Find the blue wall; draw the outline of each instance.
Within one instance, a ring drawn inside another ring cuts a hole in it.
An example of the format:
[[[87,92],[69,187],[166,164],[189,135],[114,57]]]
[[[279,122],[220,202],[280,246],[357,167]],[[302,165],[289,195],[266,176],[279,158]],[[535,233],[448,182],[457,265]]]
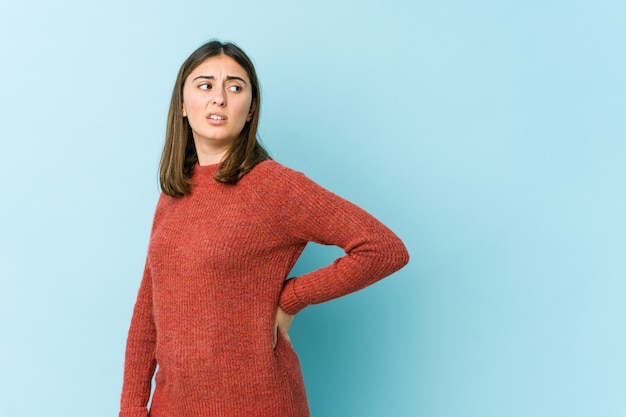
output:
[[[314,417],[479,417],[626,416],[626,334],[624,330],[626,278],[626,116],[625,2],[615,1],[318,1],[300,5],[290,1],[111,1],[107,2],[22,0],[0,4],[0,155],[0,415],[10,417],[112,416],[117,414],[126,333],[141,273],[154,206],[158,196],[157,169],[169,97],[177,69],[191,51],[211,37],[237,41],[255,60],[264,91],[261,136],[274,157],[372,212],[404,239],[413,257],[409,266],[389,279],[351,296],[304,310],[296,319],[291,335],[302,362]],[[298,273],[331,261],[338,251],[312,245],[296,267]]]

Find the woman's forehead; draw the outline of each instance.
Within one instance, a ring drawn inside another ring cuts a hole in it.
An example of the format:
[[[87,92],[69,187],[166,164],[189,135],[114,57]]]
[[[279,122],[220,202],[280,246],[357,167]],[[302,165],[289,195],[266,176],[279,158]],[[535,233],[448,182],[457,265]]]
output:
[[[247,71],[232,58],[226,55],[218,55],[206,59],[201,63],[189,74],[188,78],[193,78],[198,75],[218,77],[238,76],[249,81]]]

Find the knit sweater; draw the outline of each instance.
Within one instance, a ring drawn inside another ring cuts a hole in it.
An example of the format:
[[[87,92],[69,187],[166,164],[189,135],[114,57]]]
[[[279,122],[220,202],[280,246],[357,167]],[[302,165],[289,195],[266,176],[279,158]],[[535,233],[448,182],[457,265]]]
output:
[[[291,345],[279,335],[277,345],[273,346],[274,325],[277,307],[292,315],[309,305],[324,302],[361,289],[398,270],[408,262],[408,254],[404,245],[394,233],[365,211],[318,185],[302,174],[270,160],[260,163],[234,185],[220,183],[212,179],[219,165],[196,166],[192,178],[193,186],[189,195],[179,198],[161,195],[155,213],[144,272],[133,313],[127,340],[120,417],[307,417],[309,412],[299,361]],[[346,254],[331,264],[296,278],[286,278],[309,241],[342,247]],[[149,410],[151,382],[156,369],[155,388]]]

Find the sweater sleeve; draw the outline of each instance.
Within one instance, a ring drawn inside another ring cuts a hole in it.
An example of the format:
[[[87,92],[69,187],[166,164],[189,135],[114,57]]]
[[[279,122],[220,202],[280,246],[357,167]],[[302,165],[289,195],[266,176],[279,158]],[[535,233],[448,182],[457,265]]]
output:
[[[146,265],[140,286],[128,334],[124,370],[124,379],[121,398],[121,405],[119,417],[149,417],[147,406],[151,391],[151,384],[156,365],[155,353],[156,339],[156,332],[152,312],[152,283],[148,261]]]
[[[284,311],[290,314],[295,314],[308,305],[320,303],[354,292],[370,285],[400,269],[407,264],[409,257],[408,251],[399,237],[383,224],[363,209],[320,186],[301,173],[280,166],[271,182],[276,185],[273,193],[278,202],[279,210],[274,211],[279,218],[276,223],[281,232],[301,241],[340,246],[346,254],[326,266],[314,271],[286,281],[280,296],[279,304]]]

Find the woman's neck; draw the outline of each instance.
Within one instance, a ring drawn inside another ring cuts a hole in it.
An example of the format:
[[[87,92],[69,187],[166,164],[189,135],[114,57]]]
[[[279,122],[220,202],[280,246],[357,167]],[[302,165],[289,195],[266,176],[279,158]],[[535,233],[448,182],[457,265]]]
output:
[[[231,145],[221,144],[219,145],[196,140],[194,141],[198,158],[198,162],[201,166],[217,164],[221,162],[228,151]]]

